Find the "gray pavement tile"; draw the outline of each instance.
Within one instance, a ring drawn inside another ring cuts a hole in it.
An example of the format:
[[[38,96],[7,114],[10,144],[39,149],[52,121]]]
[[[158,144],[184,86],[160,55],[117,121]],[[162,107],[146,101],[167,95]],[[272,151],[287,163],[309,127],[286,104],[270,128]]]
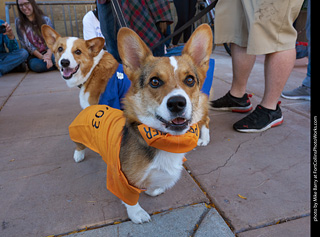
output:
[[[0,236],[18,236],[22,233],[26,236],[43,236],[68,232],[86,227],[112,223],[117,220],[128,220],[125,208],[117,198],[106,189],[106,166],[98,154],[88,150],[86,158],[82,163],[75,163],[72,158],[74,145],[67,134],[25,139],[14,141],[0,142],[0,210],[0,222],[5,223]],[[209,202],[206,197],[188,174],[183,170],[182,177],[175,186],[164,194],[157,197],[150,197],[145,194],[140,194],[140,204],[149,214],[196,203]]]
[[[72,237],[87,237],[91,236],[100,237],[133,236],[148,236],[152,237],[156,236],[160,237],[187,236],[185,237],[192,236],[200,221],[204,218],[204,219],[201,223],[200,227],[196,232],[196,236],[201,237],[210,236],[214,237],[229,236],[234,236],[226,224],[217,213],[215,209],[211,209],[208,211],[204,204],[199,204],[176,209],[158,214],[152,216],[152,222],[139,225],[130,222],[126,222],[97,229],[78,233],[70,235]],[[211,230],[210,228],[216,228]]]
[[[80,89],[76,87],[74,88],[70,88],[66,85],[65,81],[60,75],[59,71],[49,71],[51,72],[41,73],[29,72],[25,78],[19,86],[15,92],[14,96],[32,94],[47,93],[51,93],[55,92],[64,91],[68,92],[70,91],[74,91],[77,96],[76,96],[78,99],[79,90]]]
[[[225,237],[230,237],[235,236],[226,223],[222,218],[216,209],[212,208],[204,218],[194,236],[197,237]]]
[[[208,194],[224,217],[234,227],[236,232],[266,223],[270,223],[281,218],[290,218],[310,213],[310,169],[309,146],[310,130],[308,118],[284,109],[285,120],[283,125],[257,134],[244,134],[233,131],[231,127],[232,123],[238,120],[241,115],[232,113],[220,113],[211,115],[211,142],[207,147],[197,150],[195,154],[191,153],[186,164],[188,168],[202,187]]]
[[[282,237],[294,237],[311,236],[310,229],[310,216],[306,216],[308,217],[305,217],[278,224],[273,225],[262,228],[257,229],[248,231],[241,233],[238,234],[238,237],[275,237],[273,236]]]
[[[0,108],[2,107],[14,90],[19,84],[25,76],[25,73],[11,73],[7,74],[3,75],[5,76],[0,77]]]
[[[57,135],[68,133],[67,127],[81,110],[78,99],[78,96],[72,91],[66,91],[62,92],[41,94],[32,94],[21,96],[12,96],[1,111],[0,118],[0,141],[23,139],[34,137]]]

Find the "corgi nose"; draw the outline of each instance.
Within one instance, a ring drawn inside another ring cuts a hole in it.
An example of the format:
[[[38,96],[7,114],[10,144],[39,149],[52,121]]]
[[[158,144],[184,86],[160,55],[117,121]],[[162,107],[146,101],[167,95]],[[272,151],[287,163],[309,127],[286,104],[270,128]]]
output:
[[[60,62],[61,66],[64,67],[68,67],[70,65],[70,61],[67,59],[62,59]]]
[[[185,109],[186,105],[186,101],[185,97],[181,96],[174,96],[170,98],[169,98],[167,102],[167,108],[172,112],[178,113],[183,111]]]

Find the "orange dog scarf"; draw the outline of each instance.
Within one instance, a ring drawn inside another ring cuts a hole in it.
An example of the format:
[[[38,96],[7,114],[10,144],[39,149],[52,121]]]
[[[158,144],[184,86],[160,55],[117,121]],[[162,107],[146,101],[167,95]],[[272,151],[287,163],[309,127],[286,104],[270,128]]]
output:
[[[196,147],[199,137],[199,132],[198,125],[194,124],[185,134],[181,135],[174,135],[163,133],[155,129],[149,127],[143,124],[138,126],[140,133],[149,146],[162,150],[169,152],[176,153],[185,153],[190,151]]]
[[[92,105],[81,111],[69,127],[69,132],[71,140],[82,144],[94,151],[100,154],[107,165],[107,189],[124,202],[130,205],[135,205],[138,201],[139,195],[143,190],[137,188],[129,184],[127,179],[122,171],[119,157],[122,135],[122,131],[125,124],[125,118],[122,111],[105,105]],[[175,136],[163,133],[157,130],[150,128],[145,125],[139,125],[139,130],[142,136],[150,146],[170,152],[179,153],[184,153],[190,151],[197,146],[197,142],[199,137],[199,132],[198,125],[193,125],[189,131],[183,135]]]

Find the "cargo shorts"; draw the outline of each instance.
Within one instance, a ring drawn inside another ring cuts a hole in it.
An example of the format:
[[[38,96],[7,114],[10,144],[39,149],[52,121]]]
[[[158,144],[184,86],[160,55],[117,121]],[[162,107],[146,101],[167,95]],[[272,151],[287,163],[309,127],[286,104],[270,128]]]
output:
[[[297,33],[293,25],[294,22],[300,12],[303,0],[219,0],[216,6],[215,17],[215,44],[229,43],[233,43],[239,46],[247,48],[247,54],[257,55],[267,54],[295,48],[295,44],[297,37]]]

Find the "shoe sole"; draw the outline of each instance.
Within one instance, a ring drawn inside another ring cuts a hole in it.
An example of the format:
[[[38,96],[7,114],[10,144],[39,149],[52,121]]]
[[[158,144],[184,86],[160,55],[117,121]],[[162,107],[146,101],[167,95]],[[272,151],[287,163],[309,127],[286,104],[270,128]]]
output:
[[[276,120],[275,120],[266,126],[260,129],[235,129],[236,131],[245,133],[249,133],[262,132],[267,130],[273,127],[275,127],[281,125],[283,122],[283,115],[282,117]]]
[[[253,108],[252,104],[248,105],[250,106],[242,107],[224,107],[218,108],[210,106],[210,109],[216,111],[229,111],[239,113],[246,113],[252,110]]]
[[[286,96],[282,94],[281,95],[282,97],[286,99],[299,100],[305,100],[310,101],[310,96]]]

